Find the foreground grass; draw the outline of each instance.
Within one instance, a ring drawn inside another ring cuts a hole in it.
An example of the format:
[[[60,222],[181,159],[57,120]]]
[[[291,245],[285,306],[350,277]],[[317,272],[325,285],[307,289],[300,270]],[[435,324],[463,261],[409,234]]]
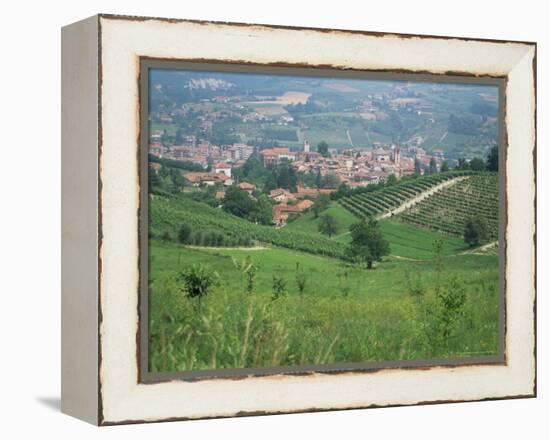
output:
[[[336,260],[278,248],[251,251],[235,249],[193,249],[153,240],[150,247],[150,367],[152,371],[178,371],[196,369],[230,368],[373,361],[466,356],[497,353],[498,347],[498,258],[494,255],[454,255],[443,259],[443,271],[438,274],[432,260],[416,261],[389,259],[370,271],[348,266]],[[443,338],[441,331],[441,309],[435,297],[434,286],[439,284],[445,289],[451,275],[463,279],[467,297],[464,309],[448,337]],[[197,263],[208,265],[216,270],[220,278],[218,286],[201,302],[185,298],[177,281],[177,274],[184,268]],[[231,258],[243,259],[247,256],[260,265],[253,294],[244,294],[244,281]],[[273,275],[286,280],[287,294],[276,300],[272,299]],[[304,294],[299,295],[295,280],[297,262],[307,278]]]

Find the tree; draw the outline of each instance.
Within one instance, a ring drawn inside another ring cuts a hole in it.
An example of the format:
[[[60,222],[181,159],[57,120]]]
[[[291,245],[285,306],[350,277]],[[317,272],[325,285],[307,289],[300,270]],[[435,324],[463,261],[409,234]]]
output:
[[[317,147],[317,151],[324,157],[328,157],[329,155],[328,148],[329,148],[328,144],[324,141],[322,141],[318,143]]]
[[[268,193],[272,190],[277,188],[277,179],[275,171],[273,170],[267,177],[264,185],[264,189],[266,193]]]
[[[481,171],[485,170],[485,163],[482,158],[477,157],[472,159],[471,160],[469,166],[471,170],[476,171]]]
[[[319,214],[327,208],[330,202],[330,197],[326,194],[320,194],[315,201],[314,206],[313,204],[312,210],[314,214],[314,218],[318,218]]]
[[[242,218],[248,218],[251,213],[255,208],[255,204],[253,200],[247,192],[236,186],[231,186],[226,190],[223,203],[223,208],[225,211]]]
[[[396,184],[397,182],[397,178],[395,174],[390,174],[387,179],[386,182],[386,186],[392,186]]]
[[[286,280],[281,277],[279,277],[273,276],[273,280],[272,289],[273,293],[272,300],[276,300],[285,295],[286,295]]]
[[[493,146],[489,152],[486,163],[486,167],[488,171],[492,171],[497,172],[499,168],[498,164],[499,160],[499,155],[498,146]]]
[[[251,211],[249,219],[254,222],[262,224],[267,225],[271,224],[272,220],[272,204],[270,200],[266,195],[262,194],[258,198],[253,210]]]
[[[486,240],[487,236],[487,229],[485,223],[482,218],[478,217],[470,218],[466,223],[464,233],[464,240],[470,247],[474,247],[479,245]]]
[[[192,230],[190,226],[186,224],[182,224],[178,232],[178,240],[180,243],[185,244],[189,242],[191,235]]]
[[[180,273],[179,278],[180,281],[183,285],[182,290],[187,298],[197,298],[200,306],[202,298],[207,296],[213,287],[217,284],[218,278],[217,273],[205,266],[201,265],[193,265]]]
[[[446,340],[453,335],[464,312],[463,308],[467,300],[465,286],[454,276],[450,278],[447,288],[439,291],[436,295],[437,303],[438,307],[436,311],[436,321],[439,332],[439,336]]]
[[[335,217],[326,213],[325,215],[321,216],[318,228],[321,233],[329,236],[329,239],[333,235],[337,233],[338,226]]]
[[[351,226],[350,230],[352,241],[347,250],[348,259],[356,263],[362,264],[366,263],[368,269],[372,269],[374,261],[381,261],[382,257],[389,254],[390,251],[389,242],[384,239],[379,224],[375,219],[371,218],[368,222],[364,220]]]
[[[437,164],[434,158],[433,157],[430,159],[429,166],[429,174],[433,174],[437,173]]]
[[[322,178],[321,173],[319,168],[316,175],[315,185],[318,189],[321,188],[322,182]]]
[[[416,157],[414,161],[415,173],[416,175],[420,175],[422,171],[422,165],[421,161],[417,158]]]
[[[338,188],[337,191],[331,194],[331,198],[335,200],[337,200],[343,197],[350,195],[351,190],[349,187],[346,183],[341,183]],[[390,177],[391,179],[391,174]]]
[[[307,277],[305,273],[301,267],[300,266],[299,262],[297,262],[296,265],[296,275],[295,279],[298,290],[300,295],[302,296],[305,290],[306,285],[307,281]]]
[[[340,178],[334,173],[332,172],[328,172],[321,180],[321,187],[323,188],[327,188],[334,189],[338,187],[341,182]]]
[[[444,161],[441,166],[441,172],[448,172],[449,170],[449,166],[447,162],[448,161]]]
[[[455,169],[460,170],[468,170],[470,169],[470,165],[468,161],[467,162],[465,158],[459,158],[456,166]]]

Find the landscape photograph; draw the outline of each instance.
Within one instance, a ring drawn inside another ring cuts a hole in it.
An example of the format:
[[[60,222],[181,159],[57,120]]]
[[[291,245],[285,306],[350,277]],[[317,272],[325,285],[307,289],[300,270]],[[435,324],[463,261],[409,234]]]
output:
[[[250,368],[292,367],[362,363],[477,359],[501,354],[501,333],[499,155],[501,121],[498,86],[485,83],[393,79],[388,80],[343,76],[317,76],[162,68],[148,70],[146,142],[148,191],[148,368],[151,373]]]

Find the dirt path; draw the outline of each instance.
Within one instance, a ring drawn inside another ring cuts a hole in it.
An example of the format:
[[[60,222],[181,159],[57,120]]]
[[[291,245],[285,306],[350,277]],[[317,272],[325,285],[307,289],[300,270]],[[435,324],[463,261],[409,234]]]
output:
[[[393,215],[398,214],[404,211],[410,207],[430,196],[444,188],[451,186],[469,177],[467,176],[463,176],[450,179],[445,181],[427,190],[408,200],[399,206],[377,217],[378,219],[382,219],[390,217]]]
[[[269,249],[268,247],[259,246],[247,247],[222,247],[202,246],[198,246],[191,245],[187,246],[184,246],[192,249],[203,250],[236,250],[253,251],[257,251]]]
[[[481,254],[485,251],[497,246],[498,246],[498,241],[495,241],[488,243],[479,247],[461,252],[460,254]]]
[[[352,140],[351,135],[349,131],[350,130],[346,130],[347,137],[350,144],[353,149],[355,147]]]

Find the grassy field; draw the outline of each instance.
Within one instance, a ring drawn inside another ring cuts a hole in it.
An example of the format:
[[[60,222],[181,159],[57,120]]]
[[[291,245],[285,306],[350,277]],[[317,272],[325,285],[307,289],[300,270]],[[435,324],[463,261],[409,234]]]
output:
[[[309,233],[318,233],[319,221],[319,217],[326,214],[331,215],[336,219],[338,226],[338,231],[336,235],[346,233],[351,225],[352,224],[357,222],[357,218],[348,211],[333,201],[322,213],[320,213],[318,218],[315,218],[313,212],[310,211],[300,216],[288,224],[285,228],[292,231],[297,231]]]
[[[472,253],[461,239],[390,219],[380,221],[381,230],[390,247],[390,254],[375,264],[372,270],[349,264],[338,258],[350,241],[349,226],[359,220],[339,203],[333,202],[319,215],[331,214],[338,223],[338,233],[330,239],[318,231],[319,219],[310,211],[280,229],[252,224],[200,203],[181,198],[157,198],[152,199],[150,215],[149,334],[150,371],[179,371],[230,368],[259,367],[476,356],[498,353],[499,293],[498,256],[496,252]],[[173,238],[182,222],[196,228],[252,237],[257,245],[251,248],[183,246],[173,240],[160,240],[162,231],[169,231]],[[194,266],[215,272],[216,283],[202,300],[185,297],[180,273]],[[244,260],[258,268],[251,289],[247,291],[246,276],[239,266]],[[433,245],[436,240],[441,242],[441,253],[435,254]],[[301,291],[298,280],[306,283]]]
[[[181,370],[411,359],[488,354],[495,353],[498,347],[498,265],[496,256],[466,254],[443,257],[441,271],[437,270],[433,260],[415,261],[399,259],[391,256],[370,271],[347,265],[338,260],[277,248],[253,250],[241,249],[196,249],[153,240],[150,249],[150,367],[152,371],[174,371]],[[215,269],[219,276],[218,286],[201,303],[184,297],[177,279],[177,272],[194,264],[201,264]],[[466,300],[462,316],[452,325],[452,332],[443,338],[445,315],[436,297],[435,289],[453,289],[454,277],[465,280],[460,289],[465,290]],[[234,265],[233,258],[241,261],[248,256],[260,266],[252,294],[246,294],[243,276]],[[285,294],[274,301],[272,287],[274,274],[286,282]],[[304,291],[300,294],[296,282],[297,265],[307,279]]]
[[[391,220],[381,220],[380,224],[385,239],[389,241],[392,255],[399,257],[415,259],[429,259],[433,257],[433,249],[432,244],[436,239],[441,239],[443,243],[442,251],[443,255],[453,255],[464,251],[468,248],[461,239],[453,236],[443,235],[421,228]],[[338,233],[332,238],[339,242],[348,243],[350,239],[349,227],[359,220],[340,205],[332,201],[327,209],[320,213],[319,217],[315,218],[313,212],[308,212],[287,225],[285,230],[322,235],[317,231],[321,216],[326,214],[331,215],[336,219],[338,226]]]

